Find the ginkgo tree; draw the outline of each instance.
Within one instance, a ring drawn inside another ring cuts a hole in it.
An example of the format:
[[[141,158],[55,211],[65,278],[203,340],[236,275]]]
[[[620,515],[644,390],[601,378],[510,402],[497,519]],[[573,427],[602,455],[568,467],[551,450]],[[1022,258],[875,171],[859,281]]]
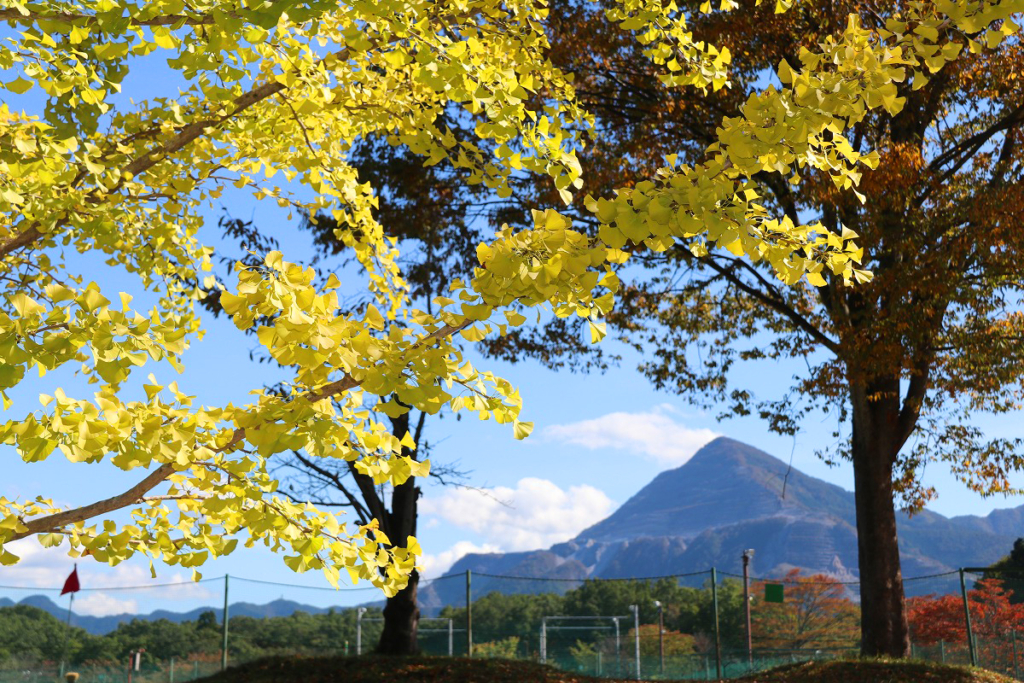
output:
[[[509,382],[466,363],[460,347],[523,323],[525,307],[549,306],[557,316],[581,316],[599,340],[618,285],[617,269],[639,245],[661,252],[685,238],[696,253],[718,246],[769,264],[783,282],[819,281],[826,270],[850,287],[866,280],[854,234],[774,216],[759,202],[758,175],[776,173],[797,184],[805,168],[826,174],[839,188],[853,188],[878,156],[856,150],[842,133],[874,109],[899,110],[896,82],[922,83],[962,49],[994,46],[1017,29],[1010,18],[1024,0],[922,2],[873,30],[856,23],[778,70],[785,86],[752,97],[740,117],[726,119],[700,164],[669,163],[652,178],[609,197],[577,197],[582,181],[576,151],[590,132],[591,119],[579,105],[570,78],[548,60],[543,0],[349,3],[89,0],[24,2],[3,1],[0,17],[11,28],[0,47],[4,102],[0,110],[0,389],[29,386],[28,372],[76,367],[96,389],[87,398],[56,391],[33,410],[6,400],[1,436],[28,463],[55,456],[139,472],[139,482],[122,492],[72,508],[46,497],[0,500],[0,563],[17,562],[7,543],[31,536],[113,564],[136,554],[187,567],[258,542],[283,553],[290,568],[372,581],[390,595],[401,589],[421,550],[413,537],[394,545],[373,522],[354,528],[328,513],[278,496],[267,464],[279,453],[301,450],[313,458],[345,458],[376,481],[398,484],[430,467],[402,454],[416,445],[374,420],[368,404],[391,416],[411,407],[431,413],[446,405],[512,424],[515,437],[526,437],[531,425],[518,420],[521,396]],[[502,196],[517,173],[548,175],[564,201],[581,201],[603,225],[595,238],[574,229],[566,215],[537,211],[531,230],[503,229],[476,249],[479,266],[428,314],[409,301],[394,242],[374,217],[375,195],[345,160],[353,141],[374,136],[405,146],[429,163],[447,163]],[[373,301],[354,314],[340,308],[338,278],[316,287],[312,270],[275,251],[237,267],[237,279],[219,300],[238,328],[252,328],[268,355],[291,373],[285,394],[256,390],[249,404],[199,407],[186,388],[156,375],[180,364],[202,329],[196,311],[212,252],[199,241],[205,215],[230,185],[311,216],[329,211],[364,272],[348,286],[364,288]],[[607,12],[607,20],[636,35],[668,87],[727,87],[729,48],[693,40],[676,5],[655,0],[621,0]],[[136,278],[138,291],[157,302],[150,310],[133,309],[131,293],[106,292],[67,255],[89,252]],[[132,97],[130,74],[170,68],[187,86],[154,98]],[[439,123],[453,106],[476,120],[469,140]],[[137,396],[128,379],[149,370],[149,382]],[[730,1],[700,11],[736,11]],[[110,519],[115,511],[130,514],[130,523]]]

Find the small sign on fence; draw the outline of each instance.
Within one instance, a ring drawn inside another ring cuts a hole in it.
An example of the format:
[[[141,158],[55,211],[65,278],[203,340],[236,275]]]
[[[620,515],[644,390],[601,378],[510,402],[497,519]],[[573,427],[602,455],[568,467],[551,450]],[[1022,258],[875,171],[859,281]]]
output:
[[[765,603],[784,603],[784,585],[780,584],[765,584]]]

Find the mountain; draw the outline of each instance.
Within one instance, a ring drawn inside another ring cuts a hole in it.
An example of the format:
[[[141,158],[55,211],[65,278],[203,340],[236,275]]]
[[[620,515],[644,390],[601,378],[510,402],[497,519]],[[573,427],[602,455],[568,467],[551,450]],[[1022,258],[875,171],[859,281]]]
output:
[[[829,574],[843,581],[857,581],[857,539],[853,493],[790,468],[788,464],[752,446],[727,438],[718,438],[705,446],[681,467],[661,473],[610,516],[580,533],[575,539],[543,550],[500,554],[467,554],[449,571],[556,578],[621,578],[702,572],[713,566],[723,572],[740,573],[742,551],[754,548],[753,573],[759,576],[776,577],[795,567],[808,572]],[[1017,537],[1024,536],[1024,508],[994,511],[986,517],[968,516],[949,518],[926,510],[911,517],[901,513],[898,523],[904,576],[912,577],[952,571],[961,566],[985,566],[1006,554]],[[474,576],[474,592],[540,590],[540,585]],[[426,602],[461,602],[447,585],[445,590],[423,591]],[[920,591],[935,590],[920,583]]]
[[[451,568],[450,575],[473,570],[473,595],[480,596],[492,591],[533,593],[569,589],[585,578],[625,578],[703,572],[713,566],[722,572],[740,573],[742,551],[754,548],[753,575],[774,578],[795,567],[808,572],[829,574],[843,581],[857,581],[857,541],[853,493],[795,470],[784,462],[756,448],[728,438],[718,438],[705,446],[681,467],[661,473],[610,516],[580,533],[575,539],[537,551],[466,555]],[[968,515],[949,518],[926,510],[912,517],[901,515],[898,521],[904,577],[946,573],[962,566],[986,566],[1008,553],[1015,539],[1024,535],[1023,507],[995,511],[984,517]],[[209,610],[221,618],[221,609],[209,607],[180,612],[161,610],[145,615],[123,614],[100,617],[73,615],[73,623],[95,634],[107,633],[132,619],[190,621]],[[421,583],[419,594],[424,616],[433,616],[444,604],[464,605],[465,584],[455,578]],[[230,607],[231,616],[271,617],[288,616],[296,612],[322,613],[328,610],[280,599],[264,605],[237,602]],[[45,596],[30,596],[20,602],[38,607],[64,620],[67,611]],[[911,595],[951,588],[923,581],[906,587]],[[492,578],[486,574],[514,577],[541,577],[546,582]],[[0,608],[16,604],[7,598],[0,598]]]
[[[219,623],[222,616],[222,608],[204,607],[184,612],[176,612],[165,610],[159,610],[146,614],[123,614],[103,616],[91,616],[72,613],[72,624],[94,634],[101,635],[115,630],[119,624],[134,620],[153,621],[164,619],[177,623],[196,620],[203,612],[214,612]],[[314,614],[326,613],[331,608],[321,608],[282,599],[261,605],[245,602],[234,603],[229,606],[230,617],[246,616],[255,618],[286,617],[298,612]],[[42,595],[31,595],[16,603],[7,598],[0,598],[0,608],[13,606],[17,604],[32,606],[47,612],[63,621],[67,618],[67,608],[57,605],[49,597]],[[339,607],[334,609],[341,610],[350,608]]]

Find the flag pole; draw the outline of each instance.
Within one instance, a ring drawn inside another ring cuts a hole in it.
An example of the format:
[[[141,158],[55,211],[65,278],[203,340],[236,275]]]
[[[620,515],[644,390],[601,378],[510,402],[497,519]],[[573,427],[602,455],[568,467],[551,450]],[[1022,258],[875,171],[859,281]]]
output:
[[[62,648],[59,672],[59,678],[63,679],[65,671],[65,665],[70,632],[70,624],[75,594],[75,591],[71,591],[70,596],[69,605],[66,618],[66,626],[64,636],[64,640]],[[75,564],[73,573],[77,573],[77,564]]]
[[[75,604],[75,594],[71,593],[71,598],[68,602],[68,617],[65,623],[65,641],[60,649],[60,678],[63,679],[63,666],[65,666],[65,661],[68,657],[68,641],[71,634],[71,611]]]

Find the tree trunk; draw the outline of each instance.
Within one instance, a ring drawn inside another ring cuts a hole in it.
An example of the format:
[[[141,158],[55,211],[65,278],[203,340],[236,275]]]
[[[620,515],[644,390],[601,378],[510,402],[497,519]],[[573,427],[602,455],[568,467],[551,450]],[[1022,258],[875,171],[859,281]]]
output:
[[[417,602],[419,573],[414,572],[410,578],[408,586],[393,597],[388,598],[383,612],[384,626],[377,648],[378,654],[393,655],[409,655],[418,653],[418,630],[419,610]]]
[[[862,618],[862,656],[910,657],[910,641],[899,553],[893,485],[894,464],[901,445],[897,432],[899,413],[898,406],[899,384],[897,379],[880,386],[875,382],[871,388],[852,387],[852,458],[854,471]]]
[[[418,573],[414,571],[406,588],[387,600],[383,613],[384,627],[377,648],[378,654],[393,655],[410,655],[418,653],[418,624],[420,615],[418,605]],[[404,483],[394,488],[392,494],[391,509],[386,520],[385,531],[393,544],[398,547],[406,547],[409,536],[415,536],[417,527],[419,489],[413,476]],[[408,431],[409,417],[407,413],[392,420],[392,433],[400,437]],[[405,448],[402,455],[415,458],[415,452]],[[422,429],[422,418],[416,437],[418,441]]]

